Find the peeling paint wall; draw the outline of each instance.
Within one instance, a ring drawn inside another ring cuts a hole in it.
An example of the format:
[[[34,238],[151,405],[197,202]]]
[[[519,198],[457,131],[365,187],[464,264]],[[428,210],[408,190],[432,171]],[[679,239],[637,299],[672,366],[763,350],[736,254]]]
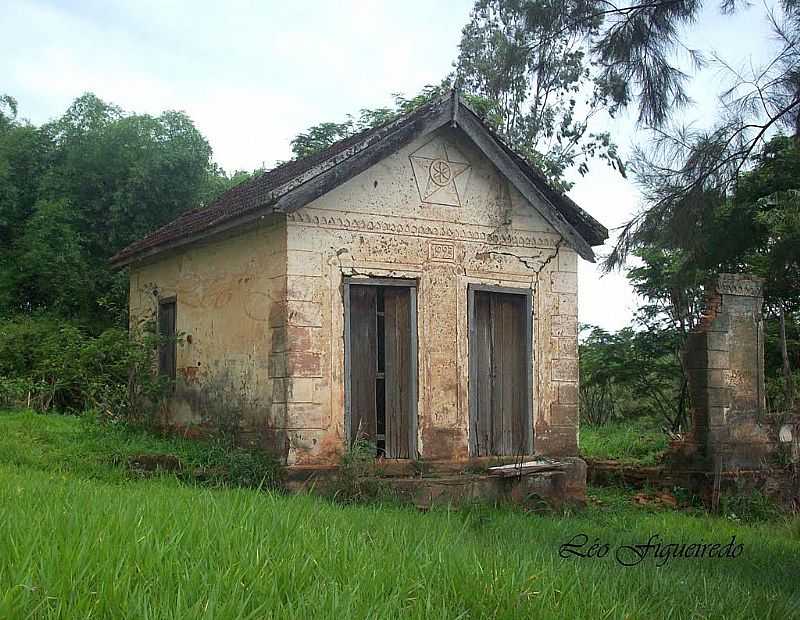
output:
[[[299,465],[337,462],[345,442],[344,398],[344,311],[341,280],[345,276],[412,278],[418,280],[418,447],[422,457],[431,460],[464,460],[468,458],[468,391],[467,285],[477,283],[533,290],[533,407],[535,452],[542,454],[577,454],[578,394],[577,334],[577,254],[563,244],[560,236],[458,131],[444,130],[410,145],[298,211],[287,216],[287,325],[292,334],[285,378],[290,461]],[[436,161],[448,162],[453,183],[433,184],[424,176]]]
[[[272,350],[281,350],[286,337],[282,330],[281,302],[285,296],[286,227],[284,219],[272,216],[247,232],[159,256],[156,261],[133,267],[130,271],[131,329],[141,328],[155,318],[159,299],[175,297],[177,329],[180,337],[177,348],[177,383],[174,395],[163,412],[166,423],[185,429],[222,426],[240,431],[242,440],[285,452],[285,435],[271,431],[286,424],[270,420],[275,388],[269,369]]]
[[[414,278],[417,282],[418,449],[425,460],[467,460],[469,408],[468,284],[476,283],[533,291],[532,417],[535,453],[546,455],[577,455],[578,411],[577,314],[577,254],[460,132],[447,128],[411,144],[294,213],[269,216],[256,228],[222,239],[197,243],[131,269],[131,326],[153,319],[158,297],[177,297],[177,329],[192,337],[178,346],[178,386],[165,414],[168,422],[183,427],[214,425],[233,418],[248,438],[278,452],[291,465],[336,464],[345,446],[343,276]]]

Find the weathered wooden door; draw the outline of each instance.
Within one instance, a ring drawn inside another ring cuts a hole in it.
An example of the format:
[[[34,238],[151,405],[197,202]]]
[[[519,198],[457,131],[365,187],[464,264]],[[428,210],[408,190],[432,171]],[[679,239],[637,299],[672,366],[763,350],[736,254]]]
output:
[[[473,293],[470,338],[470,374],[471,388],[470,435],[471,451],[474,456],[506,455],[526,455],[531,451],[528,413],[529,391],[528,356],[529,346],[527,300],[525,295],[475,289]]]
[[[386,287],[383,289],[384,325],[384,385],[385,453],[388,458],[409,458],[414,455],[411,452],[412,410],[411,317],[410,288]]]
[[[413,289],[408,286],[349,284],[348,349],[346,356],[349,376],[349,441],[364,439],[374,444],[378,454],[391,458],[412,458],[415,454],[415,367],[413,299]]]
[[[376,326],[377,306],[376,287],[357,285],[349,286],[350,292],[349,343],[350,387],[350,442],[363,438],[373,442],[376,434],[376,413],[375,409],[377,381],[377,330]]]

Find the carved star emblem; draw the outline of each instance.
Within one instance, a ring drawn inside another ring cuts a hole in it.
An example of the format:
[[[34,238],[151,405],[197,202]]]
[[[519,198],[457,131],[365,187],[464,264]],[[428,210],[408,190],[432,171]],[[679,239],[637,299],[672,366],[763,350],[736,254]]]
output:
[[[443,141],[434,140],[411,154],[410,158],[421,202],[454,206],[461,206],[461,193],[458,180],[470,167],[456,148]]]

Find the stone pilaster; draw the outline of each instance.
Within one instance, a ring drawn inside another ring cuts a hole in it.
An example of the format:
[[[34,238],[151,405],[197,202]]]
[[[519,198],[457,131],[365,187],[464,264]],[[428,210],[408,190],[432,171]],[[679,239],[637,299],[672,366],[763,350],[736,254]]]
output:
[[[684,358],[689,382],[689,391],[692,419],[692,434],[706,459],[716,467],[724,469],[761,466],[768,442],[766,431],[759,425],[759,417],[765,406],[763,354],[764,340],[761,312],[762,299],[762,280],[752,276],[733,274],[721,274],[709,291],[705,311],[697,329],[688,336]]]
[[[550,302],[546,310],[552,313],[544,323],[549,325],[549,332],[543,333],[542,337],[546,344],[543,363],[549,366],[549,373],[542,378],[540,398],[548,409],[546,420],[538,420],[534,441],[536,453],[551,455],[577,455],[578,427],[579,423],[578,402],[577,284],[577,257],[574,251],[561,247],[554,265],[556,269],[549,274],[549,287],[539,293],[549,296]]]

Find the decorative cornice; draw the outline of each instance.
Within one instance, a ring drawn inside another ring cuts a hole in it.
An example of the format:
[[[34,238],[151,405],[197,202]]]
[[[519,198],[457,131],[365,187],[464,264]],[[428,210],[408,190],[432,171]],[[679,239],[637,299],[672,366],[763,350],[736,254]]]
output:
[[[496,228],[472,226],[462,224],[431,222],[406,218],[378,217],[370,215],[327,215],[306,210],[286,214],[289,222],[323,228],[383,234],[406,235],[416,237],[460,241],[476,242],[508,247],[541,248],[555,247],[559,239],[558,235],[546,232],[529,234],[510,232],[497,232]]]

